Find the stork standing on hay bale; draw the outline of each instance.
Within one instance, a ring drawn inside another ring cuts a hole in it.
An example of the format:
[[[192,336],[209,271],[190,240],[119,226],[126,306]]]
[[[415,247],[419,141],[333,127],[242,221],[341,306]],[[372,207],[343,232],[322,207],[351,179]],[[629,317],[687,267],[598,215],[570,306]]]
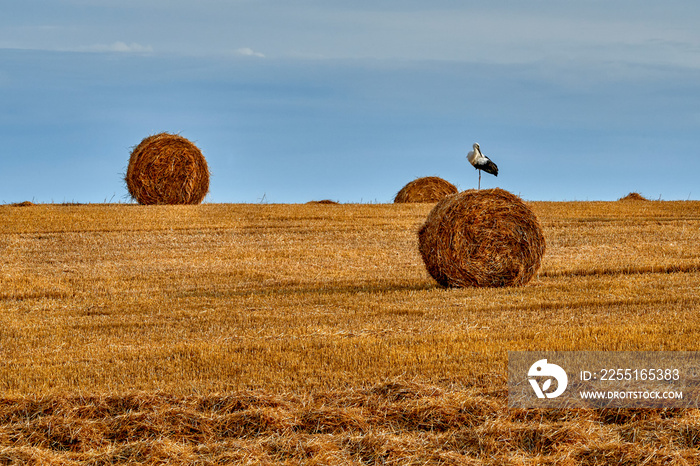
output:
[[[481,169],[495,176],[499,175],[498,174],[498,167],[487,157],[481,153],[480,148],[478,143],[473,143],[473,151],[470,151],[467,156],[468,161],[479,171],[479,176],[478,189],[480,189]]]

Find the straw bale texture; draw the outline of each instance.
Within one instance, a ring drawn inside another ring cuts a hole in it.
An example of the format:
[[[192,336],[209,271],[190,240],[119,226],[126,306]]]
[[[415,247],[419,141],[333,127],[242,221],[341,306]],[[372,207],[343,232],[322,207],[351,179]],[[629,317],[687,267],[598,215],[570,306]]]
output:
[[[125,180],[129,193],[141,204],[200,204],[209,191],[209,172],[206,160],[200,150],[188,139],[175,134],[161,133],[146,138],[132,150]]]
[[[458,189],[454,185],[443,179],[434,176],[419,178],[405,185],[397,194],[393,203],[429,203],[438,202],[448,195],[457,193]]]
[[[428,272],[441,285],[447,287],[494,287],[523,285],[533,277],[539,268],[545,249],[545,239],[537,217],[520,198],[504,190],[498,188],[486,190],[470,190],[445,198],[432,209],[418,234],[420,252]]]

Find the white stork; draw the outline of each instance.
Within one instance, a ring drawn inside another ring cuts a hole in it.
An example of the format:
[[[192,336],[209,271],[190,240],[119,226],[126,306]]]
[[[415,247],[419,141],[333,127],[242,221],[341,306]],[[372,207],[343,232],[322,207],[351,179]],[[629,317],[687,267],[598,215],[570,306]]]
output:
[[[467,156],[468,161],[479,171],[479,180],[478,189],[480,189],[481,169],[495,176],[499,175],[498,174],[498,167],[487,157],[481,153],[480,148],[478,143],[473,143],[473,151],[470,151]]]

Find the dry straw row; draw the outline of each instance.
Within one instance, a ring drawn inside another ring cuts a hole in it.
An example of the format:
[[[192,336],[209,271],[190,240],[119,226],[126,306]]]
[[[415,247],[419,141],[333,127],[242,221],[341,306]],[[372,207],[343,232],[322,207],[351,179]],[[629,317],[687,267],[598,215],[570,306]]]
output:
[[[85,396],[0,399],[1,437],[0,460],[5,464],[228,464],[247,459],[248,464],[266,461],[305,464],[313,459],[316,464],[516,464],[575,464],[699,464],[700,431],[697,410],[510,410],[500,395],[485,395],[478,389],[457,392],[420,384],[391,382],[365,389],[323,393],[303,396],[242,392],[225,395],[178,397],[163,395]],[[235,456],[237,451],[244,452],[243,458]]]

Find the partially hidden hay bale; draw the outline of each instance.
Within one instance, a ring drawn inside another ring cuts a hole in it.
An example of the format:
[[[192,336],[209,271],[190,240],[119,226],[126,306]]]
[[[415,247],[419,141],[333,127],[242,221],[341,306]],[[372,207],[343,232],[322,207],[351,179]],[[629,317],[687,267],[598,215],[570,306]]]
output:
[[[437,202],[449,195],[457,193],[458,189],[451,183],[439,177],[433,176],[419,178],[406,184],[395,196],[394,203],[432,203]]]
[[[321,200],[317,201],[315,200],[307,202],[306,204],[313,205],[337,205],[341,204],[339,202],[327,199],[323,199],[325,200]]]
[[[524,285],[536,274],[545,251],[545,239],[538,219],[529,207],[518,197],[500,188],[484,190],[468,190],[445,198],[432,209],[418,234],[420,252],[428,272],[442,287],[495,287]]]
[[[648,201],[648,199],[644,197],[639,193],[635,192],[632,192],[627,195],[617,200],[620,201]]]
[[[167,133],[161,133],[144,138],[132,151],[125,179],[129,193],[139,204],[200,204],[209,191],[209,172],[207,163],[201,151],[189,140],[181,136]]]

